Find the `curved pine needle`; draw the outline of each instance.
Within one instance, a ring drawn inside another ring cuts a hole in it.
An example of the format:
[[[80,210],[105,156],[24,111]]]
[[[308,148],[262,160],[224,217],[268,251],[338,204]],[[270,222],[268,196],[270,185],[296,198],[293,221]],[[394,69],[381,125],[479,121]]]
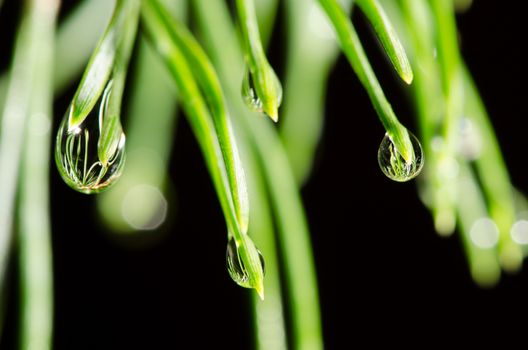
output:
[[[375,109],[384,127],[395,145],[397,150],[407,163],[411,163],[415,157],[412,143],[407,130],[398,120],[379,83],[371,66],[362,46],[356,31],[352,23],[337,0],[319,0],[320,3],[334,27],[340,44],[353,69],[366,90]]]
[[[139,0],[118,0],[111,19],[101,39],[90,60],[72,101],[72,111],[68,125],[70,129],[82,123],[99,99],[113,71],[116,60],[116,56],[121,55],[122,46],[131,46],[137,27],[137,14],[139,7]],[[128,54],[124,52],[122,57],[118,61],[122,61],[126,66]],[[113,94],[118,95],[118,91],[114,90]],[[128,51],[126,48],[122,51]],[[122,65],[118,62],[118,66]]]
[[[339,47],[331,35],[327,19],[318,4],[310,1],[284,0],[285,14],[287,18],[287,39],[288,43],[284,78],[285,82],[283,112],[283,118],[280,127],[280,135],[291,164],[292,170],[299,185],[304,184],[310,174],[317,147],[322,134],[324,119],[325,95],[330,71],[338,56]],[[344,8],[350,8],[350,0]]]
[[[254,0],[237,0],[236,3],[241,32],[244,44],[244,48],[250,76],[253,82],[256,94],[262,105],[262,109],[273,121],[278,122],[278,109],[282,100],[282,88],[279,79],[268,61],[264,50],[261,41],[255,7]]]
[[[51,122],[52,88],[50,67],[53,54],[53,46],[56,15],[58,11],[58,1],[51,1],[34,0],[25,2],[19,30],[17,34],[5,107],[0,130],[0,217],[0,301],[4,302],[5,279],[9,250],[11,245],[16,191],[20,187],[19,224],[20,269],[21,277],[21,338],[20,346],[25,349],[47,349],[51,348],[53,303],[48,192],[49,148],[49,126]],[[22,176],[18,177],[22,153],[25,158]],[[5,308],[0,304],[0,336]],[[37,130],[35,124],[40,125],[43,129]]]
[[[241,127],[237,134],[247,174],[248,190],[250,197],[251,220],[249,227],[249,233],[266,258],[266,274],[265,283],[266,297],[265,301],[257,300],[256,295],[252,298],[254,309],[254,320],[255,348],[263,350],[272,349],[281,350],[287,348],[285,317],[288,307],[282,303],[282,284],[280,278],[281,267],[277,256],[279,248],[276,241],[271,204],[267,194],[267,182],[257,158],[258,155],[254,148],[251,136]],[[233,116],[239,118],[250,113],[239,97],[239,77],[243,70],[243,58],[226,3],[222,0],[197,0],[192,2],[198,23],[198,27],[209,55],[217,68],[226,93],[226,97],[230,108],[233,108]]]
[[[374,29],[386,53],[398,74],[406,84],[411,84],[413,77],[412,69],[403,46],[400,41],[392,24],[382,7],[377,0],[356,0],[356,3],[367,17]]]
[[[194,62],[189,66],[196,79],[198,84],[202,89],[210,108],[225,164],[226,164],[227,174],[233,196],[234,206],[237,216],[238,223],[242,233],[246,233],[248,225],[249,203],[244,172],[241,162],[237,146],[234,142],[234,135],[229,116],[222,92],[222,88],[219,80],[214,68],[206,54],[203,50],[200,45],[186,27],[174,19],[166,12],[162,6],[158,6],[158,10],[161,18],[175,43],[189,62]],[[151,3],[155,4],[158,2],[154,1]]]
[[[475,161],[482,187],[488,204],[490,215],[496,222],[500,233],[499,247],[501,263],[507,271],[516,271],[522,266],[522,251],[519,245],[514,242],[510,234],[510,230],[516,218],[513,187],[511,183],[507,167],[501,151],[500,146],[477,88],[467,68],[463,65],[462,69],[467,102],[465,106],[468,117],[474,121],[481,134],[482,139],[486,141],[480,155]]]
[[[258,158],[260,169],[266,183],[277,224],[279,245],[284,264],[284,270],[288,287],[288,307],[292,325],[293,349],[324,349],[323,340],[317,280],[313,258],[309,232],[301,199],[284,149],[276,132],[270,124],[247,113],[235,113],[240,128],[254,147],[251,153]],[[224,0],[195,0],[195,5],[200,9],[199,16],[203,17],[200,21],[201,29],[210,52],[227,88],[230,99],[237,111],[243,111],[244,109],[238,96],[238,82],[233,79],[240,72],[243,56],[228,14]]]
[[[201,92],[200,87],[205,90],[214,90],[214,96],[223,96],[220,87],[210,83],[215,79],[211,76],[207,77],[199,75],[195,76],[186,56],[188,48],[183,47],[174,35],[176,24],[167,12],[157,0],[148,0],[143,2],[142,18],[149,38],[169,69],[179,89],[186,114],[201,147],[220,201],[228,227],[229,234],[234,236],[240,250],[240,256],[249,276],[249,285],[253,288],[263,297],[263,271],[258,252],[254,245],[248,243],[249,238],[245,234],[238,222],[234,199],[236,195],[229,183],[244,181],[243,175],[237,174],[235,178],[230,180],[229,175],[241,171],[241,167],[228,169],[233,164],[228,164],[223,155],[221,145],[235,145],[234,136],[230,134],[217,133],[214,127],[213,120]],[[200,74],[215,74],[214,70],[210,72],[206,66],[198,69],[203,70]],[[202,61],[192,61],[194,66],[204,64]],[[230,137],[231,140],[220,142],[220,138]],[[228,151],[236,154],[236,150],[232,149]],[[243,182],[237,185],[245,188]]]
[[[490,287],[496,285],[500,278],[501,273],[496,250],[477,246],[473,241],[474,237],[471,237],[471,230],[475,222],[480,219],[487,217],[486,204],[474,173],[471,170],[468,164],[463,162],[460,169],[461,173],[457,185],[460,195],[457,203],[458,221],[460,225],[462,240],[467,256],[469,266],[472,277],[479,286],[486,287]]]

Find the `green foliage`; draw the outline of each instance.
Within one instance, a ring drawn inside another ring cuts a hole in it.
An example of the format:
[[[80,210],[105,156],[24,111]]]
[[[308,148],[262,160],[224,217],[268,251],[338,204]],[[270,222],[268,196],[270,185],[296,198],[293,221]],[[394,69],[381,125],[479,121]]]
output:
[[[215,188],[227,226],[227,268],[235,283],[255,290],[254,303],[257,346],[263,349],[285,349],[290,336],[295,349],[323,349],[318,290],[308,227],[299,191],[309,174],[322,127],[325,83],[340,47],[364,87],[386,132],[378,153],[381,170],[394,181],[407,181],[418,175],[427,157],[421,189],[423,200],[432,213],[438,233],[448,235],[458,226],[473,278],[480,286],[491,287],[500,279],[501,268],[514,272],[522,266],[523,250],[509,233],[518,215],[509,174],[487,112],[458,48],[455,8],[468,8],[470,0],[355,0],[373,28],[397,74],[410,88],[420,130],[420,142],[399,122],[374,72],[343,1],[323,0],[316,2],[285,0],[287,41],[284,96],[281,81],[268,61],[265,46],[273,28],[277,0],[236,0],[234,21],[224,0],[179,0],[179,10],[192,6],[198,36],[167,9],[168,0],[116,0],[112,17],[106,0],[85,1],[54,33],[57,4],[49,0],[28,0],[16,39],[10,75],[0,77],[0,106],[4,105],[0,141],[0,289],[2,294],[6,262],[10,245],[15,204],[19,206],[23,322],[21,344],[28,349],[37,338],[45,349],[51,347],[52,317],[52,282],[47,177],[49,131],[32,136],[31,131],[42,116],[49,124],[54,92],[64,90],[88,62],[59,131],[56,146],[56,160],[61,175],[70,186],[84,193],[98,192],[116,181],[122,172],[125,156],[121,114],[129,63],[135,41],[140,43],[134,100],[130,103],[135,151],[144,147],[160,156],[161,162],[135,155],[130,180],[122,186],[145,185],[161,194],[167,184],[166,173],[174,111],[177,97],[200,147]],[[127,188],[100,198],[100,211],[114,215],[126,200]],[[475,140],[460,132],[460,123],[472,123],[483,145],[474,153]],[[163,195],[142,203],[147,223]],[[279,134],[269,120],[257,117],[255,111],[277,122],[283,97],[284,105]],[[169,79],[158,87],[158,99],[148,96],[146,90],[156,84],[168,72]],[[75,42],[81,32],[101,33],[105,18],[110,19],[94,50],[96,35],[87,35]],[[337,41],[324,36],[325,25],[333,27]],[[154,101],[160,102],[150,119],[145,115]],[[292,335],[286,333],[286,318],[291,320]],[[52,73],[53,52],[59,69]],[[125,219],[115,225],[120,230],[127,224]],[[273,325],[267,324],[271,314],[278,321]],[[142,23],[139,42],[137,30],[140,19]],[[22,176],[18,180],[18,169],[23,163]],[[264,258],[268,276],[264,278]],[[469,151],[459,145],[469,144]]]

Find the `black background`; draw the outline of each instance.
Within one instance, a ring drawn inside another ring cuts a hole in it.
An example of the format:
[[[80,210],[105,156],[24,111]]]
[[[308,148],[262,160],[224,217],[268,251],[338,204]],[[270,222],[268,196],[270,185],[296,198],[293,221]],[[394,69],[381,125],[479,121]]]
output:
[[[332,73],[328,89],[325,132],[312,178],[302,192],[310,224],[319,278],[325,337],[328,350],[349,348],[365,340],[375,343],[388,340],[394,343],[416,341],[427,331],[429,344],[457,333],[476,340],[494,335],[511,338],[517,335],[510,326],[523,325],[517,319],[526,313],[528,296],[528,272],[504,276],[499,286],[491,290],[481,290],[472,283],[458,237],[439,238],[434,232],[430,215],[417,198],[415,183],[398,184],[386,179],[378,168],[376,154],[383,131],[365,93],[345,60],[341,58]],[[55,349],[127,349],[216,348],[251,349],[251,322],[248,292],[238,287],[230,280],[225,268],[225,232],[223,218],[198,148],[186,123],[179,123],[170,170],[178,201],[171,203],[171,224],[149,238],[142,249],[124,240],[116,240],[98,223],[93,198],[73,192],[61,181],[53,163],[51,169],[55,295]],[[526,59],[521,53],[524,40],[522,10],[491,1],[476,1],[471,10],[459,17],[462,50],[492,117],[514,184],[528,192],[528,182],[525,177],[525,131],[527,127],[525,104]],[[354,20],[389,98],[404,124],[415,130],[409,101],[382,54],[362,16],[355,13]],[[16,338],[18,289],[16,259],[12,259],[7,322],[0,349],[12,349]],[[10,53],[17,3],[8,0],[0,14],[1,52]],[[272,56],[276,66],[281,67],[283,35],[279,29],[275,33]],[[56,103],[56,124],[74,91],[70,91]],[[3,54],[0,61],[4,71],[9,59],[9,54]],[[200,253],[194,250],[196,240],[200,242]]]

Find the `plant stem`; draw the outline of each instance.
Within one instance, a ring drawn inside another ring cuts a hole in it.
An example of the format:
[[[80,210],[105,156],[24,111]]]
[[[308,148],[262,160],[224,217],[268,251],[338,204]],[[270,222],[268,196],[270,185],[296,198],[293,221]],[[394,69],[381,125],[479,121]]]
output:
[[[248,275],[248,283],[263,299],[263,270],[257,250],[238,221],[236,206],[234,188],[230,187],[230,183],[236,182],[240,188],[245,188],[241,166],[229,164],[223,154],[227,151],[232,152],[234,159],[238,157],[234,141],[219,140],[224,137],[232,138],[233,134],[215,131],[213,120],[200,90],[209,91],[216,90],[210,96],[210,103],[216,118],[222,118],[218,110],[223,101],[222,92],[215,73],[207,58],[193,38],[181,38],[182,33],[177,33],[179,24],[172,18],[157,0],[143,1],[142,17],[149,37],[169,69],[177,85],[181,95],[186,114],[201,147],[220,201],[228,227],[228,235],[235,238],[242,262]],[[221,148],[228,145],[234,146],[229,151]],[[237,174],[234,180],[229,179],[230,174]],[[190,59],[194,59],[192,66],[188,63]],[[236,167],[228,171],[226,167]]]
[[[321,8],[316,3],[299,0],[289,0],[284,2],[288,24],[287,29],[288,40],[284,96],[284,104],[282,110],[283,117],[280,127],[280,135],[297,182],[300,186],[306,181],[310,173],[316,149],[322,133],[324,118],[324,104],[328,74],[339,53],[339,47],[329,32],[330,28],[327,24],[327,19]]]
[[[256,15],[255,5],[253,0],[236,0],[237,10],[240,21],[240,26],[242,31],[242,35],[246,50],[247,50],[246,55],[250,65],[255,68],[260,64],[267,63],[266,55],[261,42],[258,21]]]
[[[259,15],[258,22],[260,36],[263,47],[266,48],[273,33],[273,29],[277,13],[279,2],[279,0],[255,0],[255,4],[256,12]]]
[[[19,29],[11,71],[9,77],[5,74],[0,77],[0,112],[0,120],[2,124],[0,135],[0,178],[3,184],[0,188],[0,296],[3,292],[3,282],[8,260],[7,256],[11,240],[12,216],[13,203],[18,173],[18,167],[22,142],[22,136],[26,115],[26,110],[31,88],[33,71],[24,69],[30,60],[37,59],[38,54],[30,46],[31,39],[26,38],[29,34],[27,19],[22,22]],[[89,55],[96,40],[97,28],[102,30],[107,17],[105,9],[110,9],[113,2],[105,0],[91,0],[83,3],[91,5],[84,5],[75,10],[61,26],[57,34],[56,43],[55,67],[61,67],[61,69],[55,69],[54,86],[55,91],[60,90],[74,79],[75,75],[80,72]],[[75,56],[79,59],[72,59],[71,42],[75,42]],[[77,33],[75,41],[66,33]],[[2,308],[0,308],[0,322],[2,318]]]
[[[255,348],[262,350],[287,350],[286,329],[282,299],[282,290],[280,278],[280,270],[277,245],[270,203],[264,179],[254,151],[247,139],[247,135],[243,132],[238,132],[238,139],[242,141],[242,152],[248,175],[248,191],[250,195],[251,220],[249,231],[255,242],[266,258],[266,276],[264,284],[266,292],[266,299],[262,301],[254,295],[252,296],[255,340]],[[259,15],[259,29],[265,47],[271,35],[277,8],[277,0],[258,0],[256,4]],[[236,115],[248,113],[241,103],[232,103],[232,107],[236,110]],[[199,20],[203,20],[203,16],[199,16]],[[236,101],[240,102],[236,95]]]
[[[278,109],[282,100],[282,88],[278,79],[275,73],[269,64],[261,42],[258,23],[255,9],[254,0],[236,0],[236,4],[240,25],[241,32],[244,44],[245,56],[254,85],[255,91],[262,104],[263,111],[274,121],[278,122]]]
[[[457,203],[458,215],[458,219],[460,224],[461,236],[466,253],[471,274],[475,282],[482,287],[490,287],[498,283],[500,276],[500,267],[498,263],[496,251],[492,248],[481,248],[476,246],[473,242],[470,233],[473,225],[478,219],[487,218],[487,212],[485,202],[475,177],[467,163],[463,162],[461,168],[461,173],[457,185],[460,192],[460,198]]]
[[[76,76],[80,76],[84,69],[88,60],[110,19],[112,14],[112,10],[115,6],[115,0],[91,0],[89,1],[82,1],[65,20],[61,22],[55,38],[56,43],[54,65],[54,75],[53,79],[55,92],[60,92],[64,91]]]
[[[252,141],[259,159],[271,199],[275,215],[278,220],[280,246],[284,259],[293,327],[294,345],[296,349],[323,349],[323,344],[316,276],[308,230],[297,186],[289,165],[287,157],[278,136],[269,124],[247,113],[234,113],[248,139]],[[239,100],[239,92],[236,77],[240,76],[243,59],[243,55],[237,42],[235,33],[229,20],[225,17],[228,12],[222,9],[223,1],[201,0],[196,2],[202,31],[211,56],[216,63],[234,106]]]
[[[59,26],[55,38],[54,75],[53,80],[55,93],[61,93],[74,80],[76,76],[80,75],[85,67],[88,60],[110,17],[115,1],[101,0],[91,0],[89,1],[84,1],[72,11]],[[0,110],[3,110],[8,82],[8,78],[5,73],[0,76]],[[75,46],[75,50],[71,49]],[[0,113],[0,121],[2,117]]]
[[[129,233],[139,230],[152,230],[162,223],[166,209],[165,198],[174,191],[168,191],[168,182],[167,171],[171,148],[174,138],[177,121],[177,102],[174,98],[176,91],[174,84],[168,76],[168,71],[144,37],[140,37],[131,97],[128,105],[127,138],[127,161],[126,170],[118,183],[113,186],[112,190],[97,196],[98,211],[105,223],[116,232]],[[170,12],[182,21],[186,18],[187,0],[171,1],[167,0],[163,3],[169,6]],[[141,200],[133,201],[136,197]]]
[[[238,149],[234,143],[234,136],[226,105],[223,97],[221,84],[217,76],[213,66],[205,53],[189,31],[182,25],[176,22],[176,25],[170,27],[172,29],[172,37],[177,43],[179,47],[190,62],[196,62],[190,67],[194,74],[207,99],[211,112],[217,133],[224,160],[226,164],[227,175],[233,196],[233,201],[239,226],[243,233],[247,232],[249,210],[246,186],[244,173],[238,153]]]
[[[522,250],[512,239],[510,232],[511,226],[515,223],[516,216],[513,195],[513,190],[506,165],[496,136],[479,93],[467,68],[463,65],[464,85],[466,93],[466,111],[469,118],[474,121],[484,140],[480,156],[476,159],[475,163],[488,204],[490,215],[496,222],[499,228],[500,236],[499,245],[501,265],[508,271],[516,271],[522,266]]]
[[[98,210],[105,223],[117,232],[129,232],[135,229],[149,229],[157,221],[157,217],[163,209],[163,196],[145,196],[133,204],[134,212],[125,216],[123,208],[133,194],[141,195],[146,193],[138,190],[144,189],[149,194],[154,194],[157,189],[159,195],[164,193],[167,179],[166,175],[176,122],[176,111],[175,88],[173,82],[167,79],[167,71],[143,37],[139,42],[137,65],[135,70],[132,95],[129,101],[127,129],[127,161],[126,170],[117,184],[109,191],[97,196]]]
[[[283,306],[281,302],[282,297],[280,277],[280,268],[278,264],[276,241],[273,226],[271,209],[266,188],[266,181],[263,177],[263,171],[255,153],[253,145],[249,140],[250,136],[243,128],[239,128],[237,133],[248,178],[251,214],[249,232],[262,251],[266,259],[266,276],[265,281],[266,299],[262,301],[252,297],[254,307],[255,341],[257,348],[264,350],[278,350],[287,348],[286,339],[286,331]],[[216,63],[224,84],[230,108],[234,111],[233,115],[239,116],[249,113],[246,106],[242,104],[238,87],[238,78],[242,73],[242,67],[230,64],[231,54],[241,54],[237,41],[232,39],[235,35],[226,4],[218,0],[197,0],[192,3],[197,14],[197,18],[201,35],[209,46],[215,48],[209,52],[212,58]],[[216,51],[216,45],[215,40],[221,40],[223,51]],[[239,122],[235,126],[243,127]],[[223,56],[224,50],[228,55]]]
[[[264,285],[266,292],[266,298],[263,302],[254,294],[252,298],[254,314],[256,348],[263,350],[287,350],[286,330],[282,300],[282,289],[280,279],[280,269],[278,257],[278,249],[273,224],[273,217],[271,211],[271,207],[266,189],[265,181],[261,172],[261,168],[250,145],[244,140],[248,147],[244,158],[246,167],[248,171],[248,181],[251,204],[251,220],[249,228],[249,232],[266,259],[266,274]]]
[[[48,26],[48,13],[54,9],[52,5],[48,11],[41,3],[33,1],[27,1],[16,39],[8,87],[0,132],[0,188],[0,295],[4,290],[4,276],[7,268],[8,254],[11,243],[13,223],[12,221],[15,196],[18,183],[18,178],[25,126],[29,115],[31,102],[34,91],[35,80],[37,73],[39,56],[38,47],[34,42],[40,42],[41,31]]]
[[[126,68],[137,29],[140,0],[117,0],[112,17],[106,29],[90,59],[71,103],[71,111],[68,122],[69,129],[81,124],[88,115],[98,101],[112,74],[116,74],[116,85],[112,90],[111,98],[120,102],[126,74]]]
[[[356,31],[352,23],[337,0],[319,0],[320,3],[334,27],[340,44],[352,67],[367,92],[374,107],[385,129],[391,138],[397,149],[407,163],[411,163],[415,157],[412,144],[408,132],[404,126],[400,124],[391,106],[387,100],[364,51]]]
[[[3,185],[0,188],[0,300],[4,289],[5,273],[12,232],[15,192],[18,187],[18,175],[25,135],[26,142],[24,170],[21,182],[20,224],[20,247],[22,296],[22,322],[21,343],[22,349],[42,349],[51,348],[52,317],[52,275],[50,237],[48,179],[52,96],[51,77],[55,21],[59,3],[55,0],[27,0],[25,5],[16,43],[0,138],[0,180]]]
[[[392,25],[383,8],[378,2],[377,0],[356,0],[357,4],[365,14],[372,25],[376,33],[395,69],[399,75],[407,84],[411,84],[413,77],[413,73],[404,49]]]
[[[455,182],[451,179],[455,158],[453,154],[449,157],[438,149],[434,149],[433,145],[437,131],[441,129],[445,114],[445,100],[442,95],[442,80],[440,75],[441,71],[438,61],[434,56],[436,44],[435,39],[436,30],[434,24],[432,10],[426,0],[404,0],[401,6],[403,19],[405,23],[409,47],[406,51],[410,53],[414,64],[421,67],[416,73],[416,78],[413,84],[414,100],[416,107],[425,151],[428,159],[425,171],[425,182],[426,204],[430,207],[433,214],[436,231],[441,235],[448,235],[454,232],[456,224],[456,195],[457,187]],[[396,12],[391,15],[396,16]]]

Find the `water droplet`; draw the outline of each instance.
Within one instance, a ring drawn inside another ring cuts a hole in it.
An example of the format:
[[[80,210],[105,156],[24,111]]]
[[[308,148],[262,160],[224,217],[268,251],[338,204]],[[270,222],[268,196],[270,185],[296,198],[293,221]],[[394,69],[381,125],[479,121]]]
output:
[[[251,111],[256,112],[263,113],[263,104],[261,100],[258,96],[255,88],[253,76],[248,68],[246,68],[242,85],[242,96],[244,101]]]
[[[250,110],[254,112],[263,113],[272,119],[272,120],[277,121],[276,110],[271,110],[266,112],[264,104],[260,97],[259,98],[255,84],[254,78],[249,68],[246,68],[243,79],[241,92],[244,101]],[[275,94],[274,98],[275,100],[276,108],[280,107],[282,100],[282,86],[280,81],[271,67],[269,67],[272,78],[275,84],[274,89],[271,89],[271,93]]]
[[[409,134],[413,148],[414,154],[414,159],[410,162],[406,162],[405,160],[396,148],[389,135],[387,133],[380,144],[378,154],[378,162],[381,169],[386,176],[395,181],[402,182],[411,180],[419,174],[423,166],[423,151],[419,142],[415,136],[409,132]]]
[[[125,136],[119,124],[119,132],[114,136],[108,159],[103,162],[99,157],[98,147],[106,115],[108,100],[112,90],[112,82],[110,81],[99,100],[86,118],[78,125],[70,126],[69,122],[72,105],[67,111],[59,127],[56,142],[55,159],[60,175],[69,186],[82,193],[97,193],[109,187],[120,177],[125,163]]]
[[[245,267],[241,259],[236,241],[232,236],[228,242],[226,253],[226,258],[227,268],[230,275],[233,280],[239,285],[246,288],[252,288],[249,283],[249,276]],[[262,267],[263,273],[265,273],[265,266],[264,259],[260,251],[257,249]]]

